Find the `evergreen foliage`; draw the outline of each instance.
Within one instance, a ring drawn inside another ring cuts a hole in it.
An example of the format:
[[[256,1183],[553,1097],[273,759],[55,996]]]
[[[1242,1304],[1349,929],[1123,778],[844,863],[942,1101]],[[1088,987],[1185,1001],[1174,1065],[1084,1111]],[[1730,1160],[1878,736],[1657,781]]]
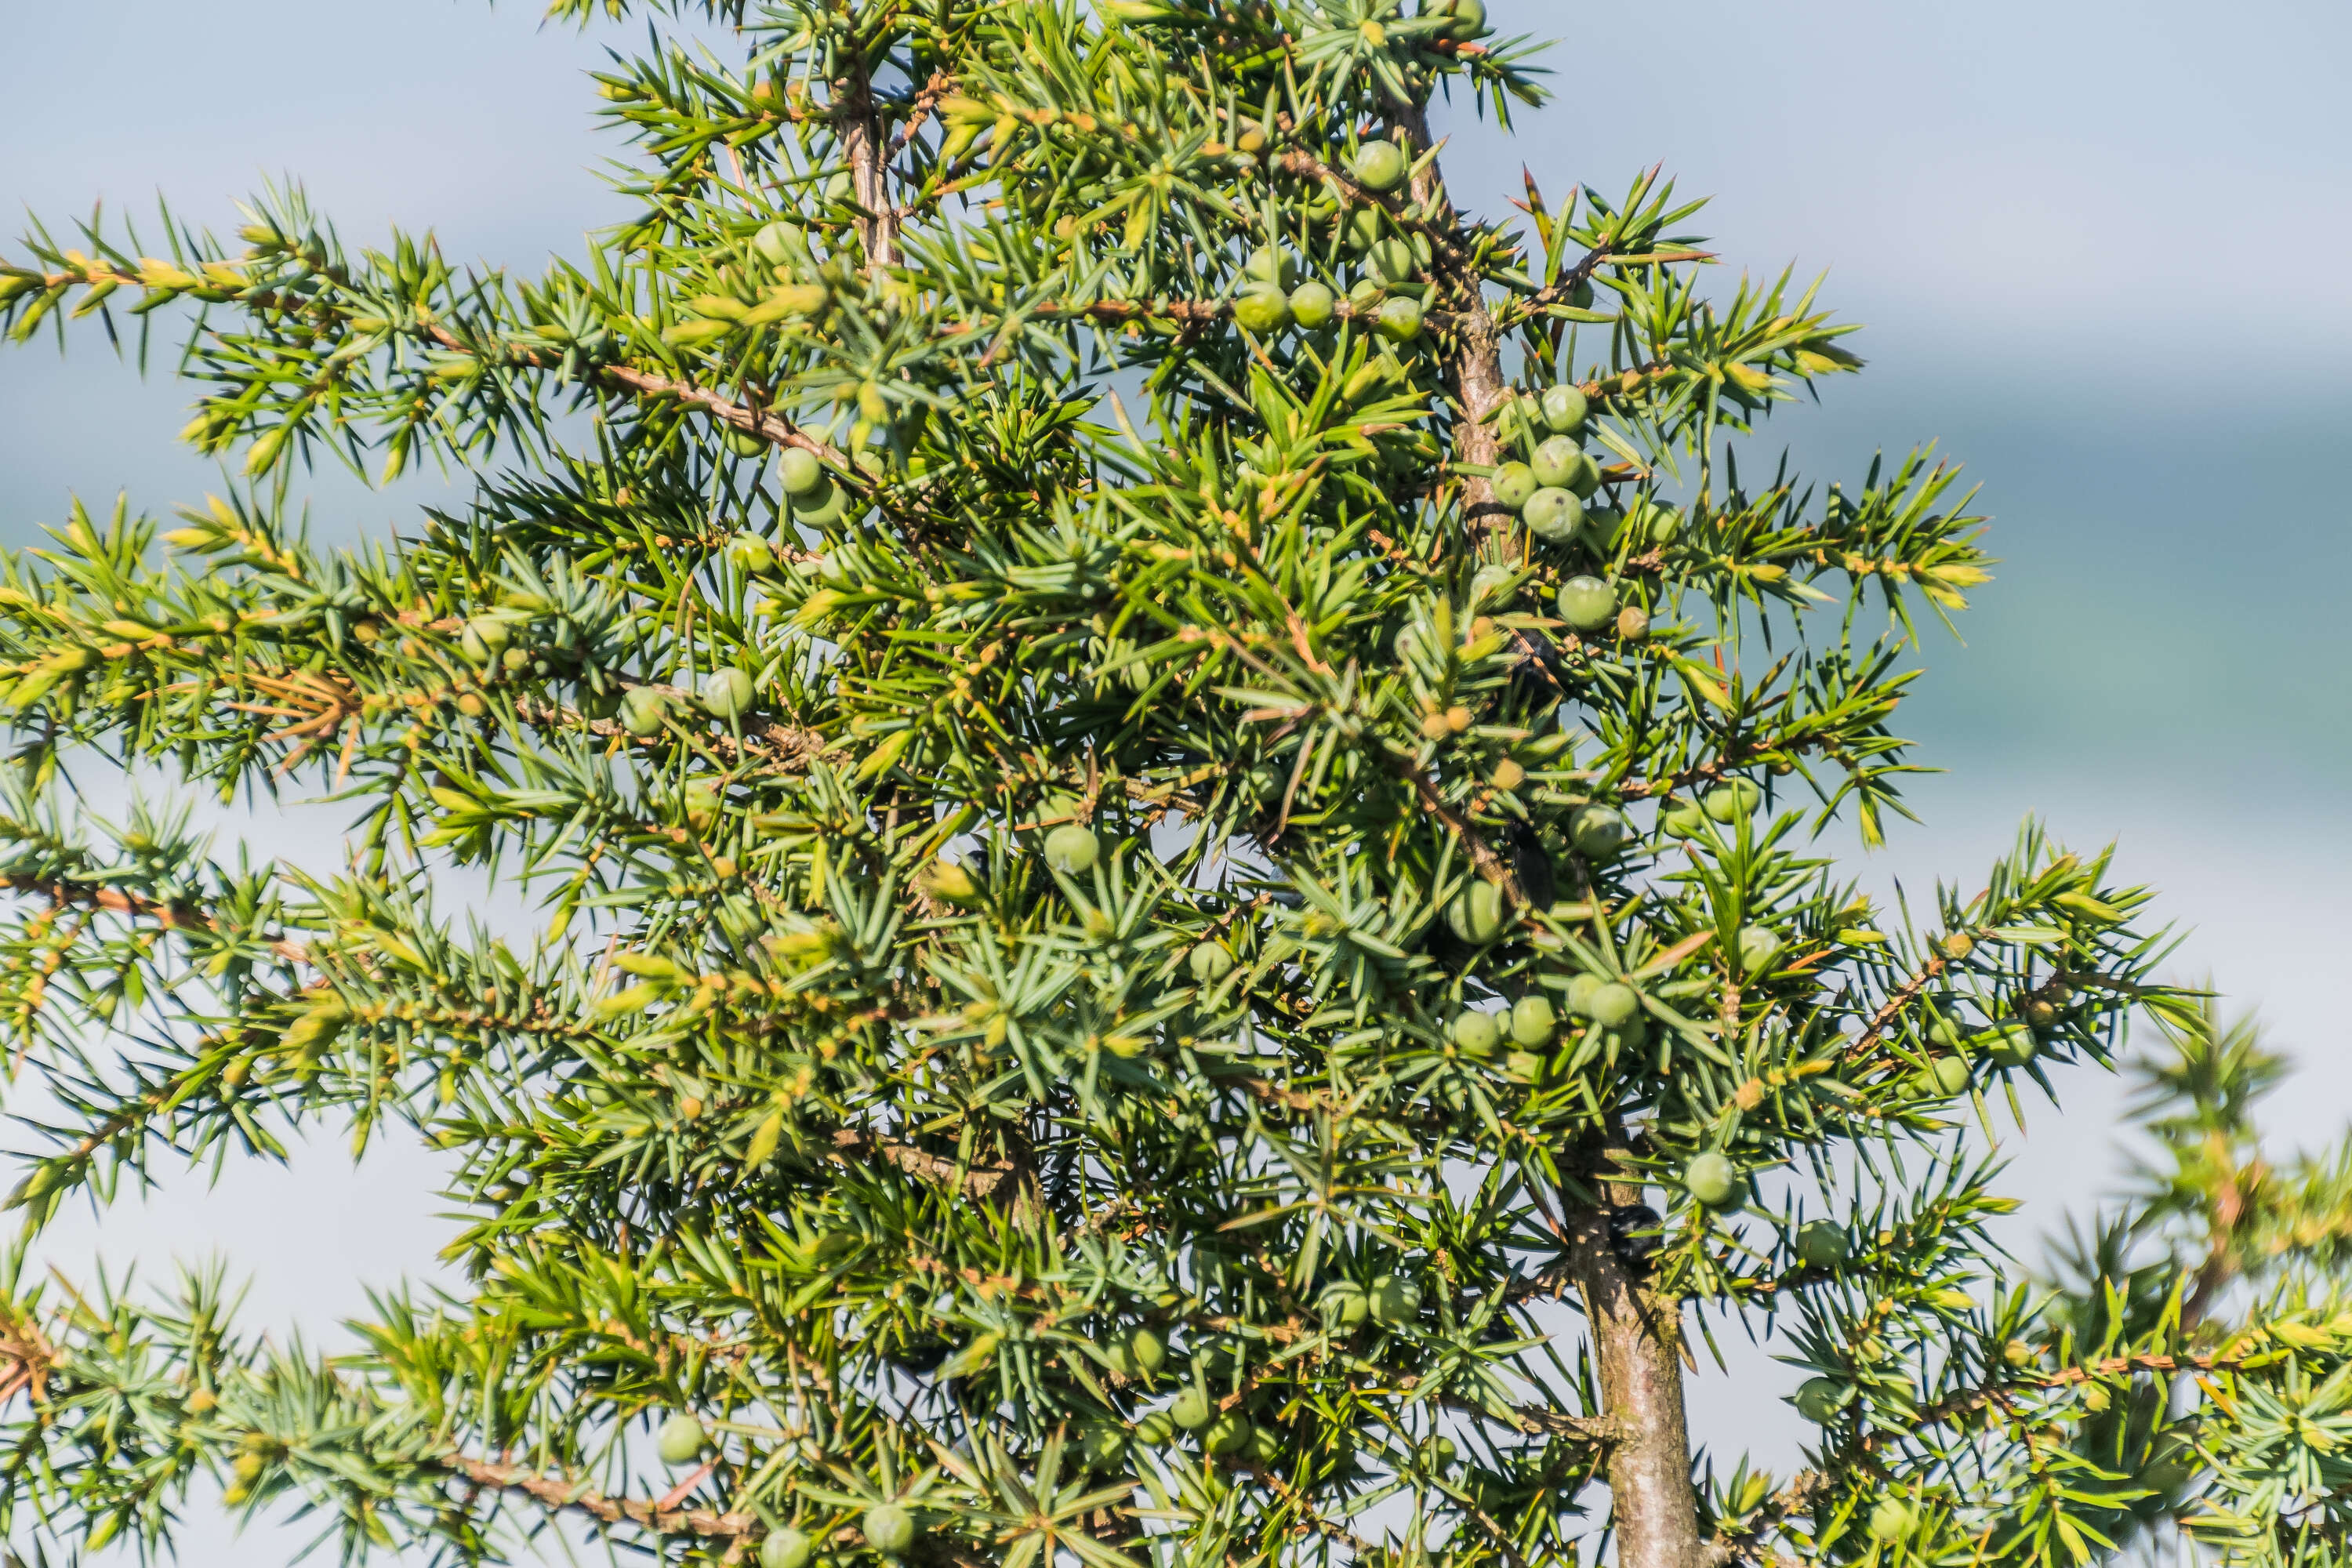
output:
[[[1831,315],[1787,279],[1714,289],[1695,212],[1657,173],[1481,219],[1449,196],[1428,111],[1508,116],[1543,97],[1531,46],[1490,36],[1478,0],[1405,12],[1396,0],[716,0],[673,15],[733,41],[726,57],[664,34],[599,77],[605,120],[638,151],[625,221],[535,279],[452,266],[427,236],[352,252],[294,192],[263,199],[231,242],[177,223],[30,236],[0,269],[0,321],[21,341],[75,319],[185,331],[194,443],[245,476],[175,521],[76,514],[0,575],[0,693],[12,731],[0,991],[20,1081],[54,1103],[13,1201],[29,1226],[220,1157],[276,1157],[295,1128],[428,1140],[452,1159],[464,1294],[392,1297],[331,1357],[241,1334],[215,1274],[155,1300],[9,1276],[0,1295],[0,1521],[26,1554],[167,1546],[189,1506],[321,1518],[341,1550],[475,1562],[561,1527],[684,1561],[1130,1566],[1313,1561],[1529,1568],[1612,1551],[1629,1568],[1793,1560],[2078,1563],[2176,1524],[2233,1563],[2334,1561],[2343,1526],[2352,1169],[2264,1164],[2248,1117],[2278,1062],[2153,974],[2168,947],[2107,864],[2022,832],[2012,855],[1919,910],[1879,907],[1808,846],[1835,818],[1875,839],[1912,761],[1892,730],[1922,612],[1957,613],[1989,563],[1953,470],[1917,452],[1825,487],[1736,454],[1769,411],[1858,366]],[[2159,1163],[2039,1285],[2006,1267],[1985,1226],[2010,1207],[1969,1136],[2114,1053],[2134,1011],[2167,1031],[2146,1085]],[[88,820],[68,786],[118,770],[236,800],[291,789],[348,802],[355,826],[341,876],[215,860],[181,816]],[[1728,1327],[1776,1332],[1813,1463],[1779,1479],[1737,1464],[1740,1434],[1685,1432],[1681,1367]],[[317,550],[289,514],[294,477],[330,459],[385,478],[428,460],[475,477],[471,503],[364,550]],[[434,905],[435,871],[456,864],[524,888],[544,929],[496,934]],[[624,15],[625,0],[557,0],[560,19]]]

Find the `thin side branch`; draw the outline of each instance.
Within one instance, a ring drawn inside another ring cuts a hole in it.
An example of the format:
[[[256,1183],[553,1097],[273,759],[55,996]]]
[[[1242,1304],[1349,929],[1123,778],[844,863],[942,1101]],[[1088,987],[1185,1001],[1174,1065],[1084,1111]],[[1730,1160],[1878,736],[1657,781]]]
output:
[[[480,1487],[521,1493],[552,1511],[578,1511],[606,1524],[630,1523],[657,1534],[730,1539],[751,1534],[759,1522],[753,1515],[701,1509],[661,1509],[657,1503],[607,1496],[583,1482],[570,1481],[520,1467],[458,1456],[445,1461],[448,1469]]]
[[[1009,1162],[967,1167],[953,1159],[927,1152],[908,1143],[879,1138],[846,1127],[834,1132],[828,1154],[838,1161],[879,1161],[912,1175],[984,1199],[992,1198],[1006,1183],[1023,1174],[1016,1163]]]
[[[1391,765],[1397,773],[1412,784],[1423,809],[1455,836],[1463,845],[1479,876],[1499,889],[1514,905],[1524,905],[1526,900],[1508,859],[1498,854],[1469,819],[1444,801],[1432,779],[1411,758],[1389,752]]]
[[[54,908],[77,907],[94,908],[148,921],[167,931],[198,931],[218,936],[222,929],[213,917],[192,906],[166,902],[110,886],[92,886],[67,880],[0,873],[0,891],[29,892],[47,899]],[[271,940],[268,950],[290,964],[307,964],[310,961],[307,948],[289,938]]]

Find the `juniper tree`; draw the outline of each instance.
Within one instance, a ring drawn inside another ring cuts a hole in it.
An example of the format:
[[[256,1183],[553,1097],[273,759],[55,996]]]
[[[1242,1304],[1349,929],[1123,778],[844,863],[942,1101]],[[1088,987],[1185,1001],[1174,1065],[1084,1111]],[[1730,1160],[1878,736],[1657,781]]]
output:
[[[5,1279],[6,1527],[24,1551],[166,1550],[187,1507],[326,1518],[342,1547],[476,1562],[552,1527],[693,1561],[1136,1565],[1299,1560],[1528,1567],[1612,1551],[1629,1568],[1798,1559],[2081,1561],[2172,1519],[2244,1562],[2328,1557],[2342,1522],[2341,1171],[2258,1180],[2242,1102],[2264,1059],[2161,984],[2143,892],[2028,827],[2011,856],[1916,910],[1864,897],[1815,846],[1840,821],[1874,841],[1914,762],[1889,725],[1916,664],[1916,620],[1958,612],[1989,563],[1956,472],[1919,452],[1822,486],[1754,451],[1767,415],[1859,364],[1811,290],[1717,278],[1688,204],[1655,172],[1482,218],[1456,205],[1433,128],[1542,101],[1532,47],[1491,37],[1479,0],[737,1],[686,10],[598,77],[604,121],[640,158],[584,260],[530,277],[451,264],[427,235],[351,251],[295,192],[270,195],[229,240],[174,220],[26,237],[0,276],[9,329],[179,334],[199,401],[185,439],[241,476],[171,521],[79,511],[0,581],[0,666],[12,741],[4,994],[20,1083],[47,1096],[14,1202],[28,1226],[219,1158],[277,1158],[298,1132],[425,1140],[450,1162],[457,1288],[394,1294],[328,1358],[238,1331],[215,1273],[154,1299]],[[2116,1047],[2136,1009],[2173,1028],[2171,1173],[2041,1287],[2006,1268],[1985,1227],[2010,1206],[1971,1136]],[[183,814],[88,819],[70,792],[112,772],[235,801],[293,791],[347,803],[344,870],[216,859]],[[1683,1370],[1730,1331],[1769,1335],[1814,1440],[1809,1468],[1777,1479],[1738,1462],[1743,1434],[1686,1430]],[[383,479],[435,462],[468,479],[466,500],[360,549],[315,548],[294,518],[299,475],[331,461]],[[488,868],[530,902],[530,928],[490,930],[432,898],[449,868]]]

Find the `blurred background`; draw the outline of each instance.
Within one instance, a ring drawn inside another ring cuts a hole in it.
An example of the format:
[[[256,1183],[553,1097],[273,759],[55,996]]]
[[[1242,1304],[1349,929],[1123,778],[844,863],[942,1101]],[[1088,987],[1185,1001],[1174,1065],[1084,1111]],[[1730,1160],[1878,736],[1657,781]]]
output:
[[[1926,677],[1896,722],[1935,767],[1908,792],[1919,816],[1873,856],[1832,838],[1866,886],[1926,895],[1939,876],[1965,886],[2033,812],[2078,850],[2118,840],[2124,879],[2155,884],[2183,936],[2170,972],[2262,1010],[2302,1070],[2269,1114],[2284,1145],[2335,1137],[2352,1097],[2342,1022],[2352,996],[2352,807],[2340,783],[2352,748],[2342,604],[2352,564],[2342,483],[2352,294],[2335,268],[2352,238],[2352,103],[2337,74],[2352,49],[2352,9],[2289,0],[2242,0],[2227,20],[2179,0],[1892,6],[1874,0],[1657,0],[1636,8],[1489,0],[1498,33],[1553,36],[1554,102],[1519,116],[1516,135],[1441,110],[1456,194],[1490,213],[1518,194],[1523,163],[1556,205],[1580,181],[1614,195],[1653,163],[1711,205],[1693,223],[1733,273],[1817,275],[1870,369],[1774,417],[1749,456],[1767,463],[1785,443],[1811,478],[1857,482],[1874,453],[1929,442],[1968,468],[2004,564],[1953,635],[1924,629]],[[12,7],[0,82],[15,127],[0,205],[65,231],[97,201],[151,223],[159,194],[188,220],[233,229],[236,201],[280,176],[300,181],[351,245],[380,245],[392,226],[436,229],[447,252],[530,271],[622,212],[598,171],[623,145],[593,134],[588,70],[642,30],[541,31],[533,4],[121,0],[102,9]],[[283,1168],[241,1166],[56,1225],[37,1258],[77,1272],[225,1254],[252,1283],[252,1320],[331,1343],[371,1287],[432,1279],[443,1240],[431,1159],[385,1140],[358,1168],[331,1138]],[[189,399],[163,338],[144,380],[85,324],[63,359],[46,342],[0,355],[0,541],[21,547],[66,517],[69,496],[161,513],[222,486],[215,469],[173,444]],[[2024,1208],[2006,1237],[2017,1254],[2121,1181],[2119,1080],[2082,1068],[2002,1141]],[[1793,1461],[1798,1427],[1776,1399],[1790,1374],[1697,1384],[1693,1426],[1719,1457],[1750,1441],[1771,1465]],[[429,473],[381,493],[325,472],[311,489],[322,537],[379,536],[451,492]],[[222,823],[317,866],[336,862],[340,817],[318,807]],[[206,1523],[181,1554],[201,1568],[251,1548]]]

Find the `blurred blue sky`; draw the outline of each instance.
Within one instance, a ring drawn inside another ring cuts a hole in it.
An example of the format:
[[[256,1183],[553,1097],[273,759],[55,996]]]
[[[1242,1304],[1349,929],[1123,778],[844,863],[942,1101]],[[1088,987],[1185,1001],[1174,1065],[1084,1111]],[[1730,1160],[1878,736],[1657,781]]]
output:
[[[1491,0],[1500,30],[1559,35],[1555,102],[1521,117],[1515,141],[1452,115],[1454,183],[1491,211],[1517,193],[1523,161],[1555,198],[1580,179],[1615,192],[1653,162],[1714,203],[1696,223],[1731,269],[1830,271],[1824,299],[1870,330],[1849,342],[1872,367],[1771,423],[1759,459],[1788,443],[1814,477],[1858,479],[1873,452],[1933,440],[1979,484],[2003,567],[1953,638],[1927,632],[1928,676],[1900,721],[1946,773],[1912,792],[1926,821],[1857,869],[1874,884],[1968,879],[2034,809],[2080,847],[2121,836],[2126,873],[2167,888],[2166,910],[2194,927],[2176,966],[2266,1010],[2307,1071],[2273,1119],[2299,1141],[2332,1134],[2352,1094],[2340,1021],[2347,1014],[2352,687],[2345,673],[2344,366],[2352,353],[2352,295],[2337,271],[2352,235],[2352,7],[2246,0],[2222,12],[2174,0],[1893,5],[1882,0],[1672,0],[1613,8]],[[530,269],[619,211],[600,185],[585,68],[638,31],[541,32],[530,4],[119,0],[100,12],[13,6],[0,79],[14,129],[0,203],[62,225],[91,205],[149,213],[159,191],[191,218],[231,227],[234,202],[278,174],[298,177],[352,243],[378,243],[391,225],[436,228],[448,250]],[[426,1268],[445,1228],[431,1214],[429,1162],[394,1149],[358,1172],[320,1151],[294,1173],[247,1172],[58,1233],[52,1255],[163,1258],[222,1244],[257,1278],[256,1309],[280,1324],[361,1309],[359,1284]],[[0,540],[21,544],[63,516],[68,492],[159,510],[218,485],[209,467],[170,446],[188,395],[163,375],[141,381],[84,331],[64,361],[44,346],[0,356]],[[2085,1079],[2068,1111],[2015,1146],[2034,1228],[2111,1178],[2112,1084]],[[322,480],[320,521],[339,533],[383,530],[438,489],[428,477],[381,496]],[[333,818],[299,813],[279,836],[332,858]]]

